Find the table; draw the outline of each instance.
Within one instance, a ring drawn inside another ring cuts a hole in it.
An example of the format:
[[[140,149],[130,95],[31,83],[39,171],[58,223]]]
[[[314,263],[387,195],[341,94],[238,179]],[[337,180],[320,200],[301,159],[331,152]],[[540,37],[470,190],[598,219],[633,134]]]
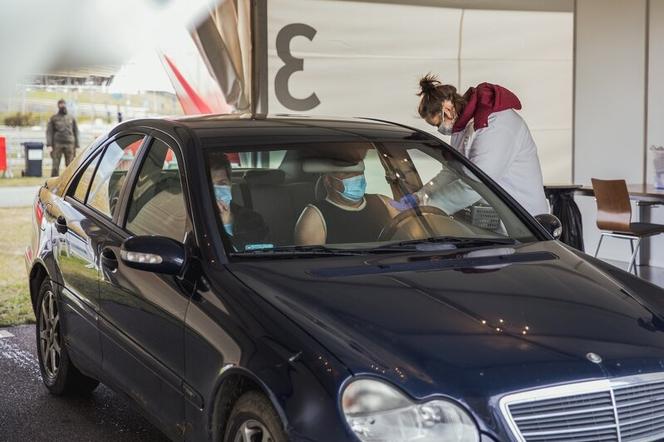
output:
[[[653,185],[640,183],[642,184],[627,184],[630,199],[640,202],[650,203],[653,205],[664,204],[664,189],[657,188]],[[594,194],[592,186],[570,185],[576,187],[575,193],[586,196],[594,196]]]

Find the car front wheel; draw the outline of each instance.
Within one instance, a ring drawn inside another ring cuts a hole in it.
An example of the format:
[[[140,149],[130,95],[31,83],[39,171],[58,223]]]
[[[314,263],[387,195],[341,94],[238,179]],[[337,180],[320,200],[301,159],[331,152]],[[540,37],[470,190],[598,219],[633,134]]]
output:
[[[36,334],[39,365],[44,384],[52,394],[59,395],[74,393],[81,394],[88,394],[97,387],[99,381],[84,375],[72,364],[63,341],[60,324],[61,317],[56,297],[50,280],[46,278],[41,284],[37,303],[37,315]]]
[[[280,419],[268,399],[263,394],[253,391],[244,394],[238,400],[233,408],[229,419],[226,433],[224,439],[225,442],[286,442],[287,438],[283,430]]]

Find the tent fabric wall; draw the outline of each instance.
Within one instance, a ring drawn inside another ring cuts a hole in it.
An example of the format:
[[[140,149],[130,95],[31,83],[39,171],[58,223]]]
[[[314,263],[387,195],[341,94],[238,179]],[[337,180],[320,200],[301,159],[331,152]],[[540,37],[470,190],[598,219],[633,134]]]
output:
[[[574,180],[580,184],[588,184],[591,177],[607,179],[624,179],[631,183],[654,183],[652,155],[648,148],[652,145],[664,145],[664,82],[664,0],[579,0],[576,4],[576,54],[575,145]],[[596,203],[592,197],[576,197],[584,219],[584,239],[588,250],[594,250],[599,238],[599,231],[596,226]],[[601,258],[625,261],[631,252],[627,241],[611,240],[602,243]],[[664,267],[664,236],[660,235],[650,239],[650,265]],[[661,206],[650,209],[650,222],[664,224],[664,211]],[[640,217],[638,207],[633,203],[632,210],[634,222]]]
[[[359,1],[373,3],[395,3],[400,4],[407,3],[411,5],[472,9],[495,10],[537,11],[560,12],[572,12],[574,9],[574,4],[575,0],[539,0],[535,1],[531,0],[329,0],[332,1]]]
[[[613,179],[620,178],[632,183],[643,183],[644,147],[644,133],[646,61],[646,0],[621,1],[585,0],[577,2],[575,129],[575,141],[574,182],[581,184],[589,184],[591,178]]]
[[[664,146],[664,125],[662,121],[664,117],[664,6],[664,0],[650,0],[649,7],[649,40],[648,45],[649,55],[648,59],[647,120],[646,146]],[[646,182],[655,184],[655,179],[652,152],[648,149],[646,165]]]
[[[467,87],[485,81],[501,84],[513,90],[520,98],[524,106],[522,114],[528,123],[538,146],[546,182],[566,182],[571,179],[572,141],[573,45],[573,16],[572,12],[491,11],[384,3],[322,0],[269,0],[267,15],[269,113],[306,113],[311,115],[366,116],[388,119],[435,132],[435,128],[426,125],[417,115],[417,90],[419,77],[428,72],[437,73],[443,81],[456,85],[462,93]]]

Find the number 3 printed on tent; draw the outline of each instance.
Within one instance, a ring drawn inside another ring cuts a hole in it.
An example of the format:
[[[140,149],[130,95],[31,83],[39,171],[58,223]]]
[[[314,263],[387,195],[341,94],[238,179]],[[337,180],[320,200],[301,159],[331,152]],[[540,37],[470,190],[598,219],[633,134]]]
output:
[[[321,103],[315,92],[305,98],[296,98],[290,93],[289,86],[289,78],[296,72],[303,71],[304,60],[296,57],[291,54],[290,42],[297,36],[303,36],[312,41],[317,31],[309,25],[301,23],[293,23],[282,28],[279,32],[276,39],[276,46],[277,54],[284,64],[279,70],[275,77],[275,93],[276,97],[281,104],[291,110],[296,111],[305,111],[313,109]]]

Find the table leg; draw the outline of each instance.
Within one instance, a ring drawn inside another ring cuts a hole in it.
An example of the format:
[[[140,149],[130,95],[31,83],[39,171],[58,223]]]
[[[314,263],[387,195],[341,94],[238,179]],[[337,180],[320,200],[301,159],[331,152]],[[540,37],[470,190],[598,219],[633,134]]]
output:
[[[659,203],[640,201],[637,203],[639,215],[638,221],[643,223],[647,223],[651,222],[651,207],[659,205]],[[638,260],[636,265],[642,266],[649,265],[650,257],[650,244],[651,238],[648,237],[643,239],[639,252]]]

